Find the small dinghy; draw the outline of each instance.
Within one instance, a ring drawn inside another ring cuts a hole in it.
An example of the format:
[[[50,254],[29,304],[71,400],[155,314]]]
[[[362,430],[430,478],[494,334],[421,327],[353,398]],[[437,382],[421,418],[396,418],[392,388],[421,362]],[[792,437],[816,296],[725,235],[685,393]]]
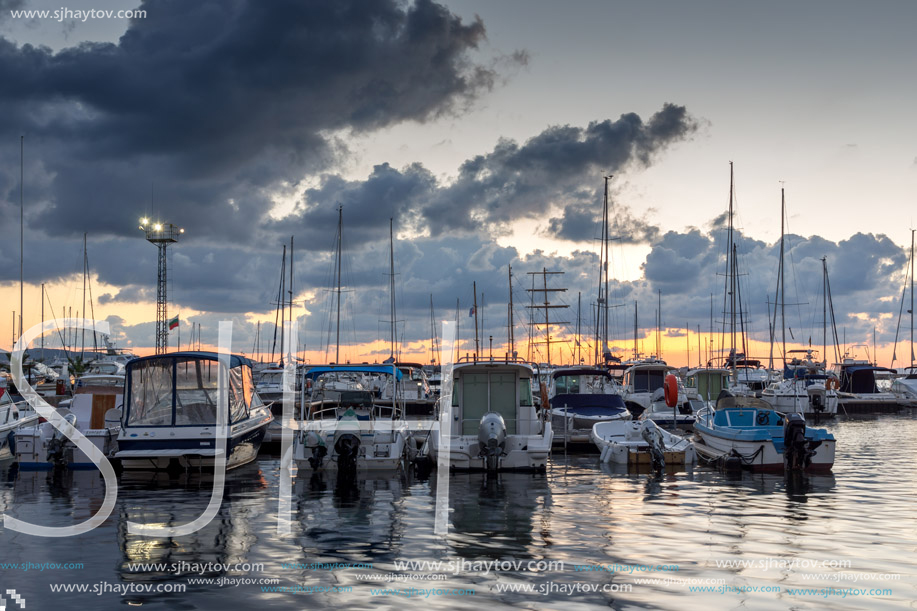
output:
[[[624,465],[633,465],[648,464],[661,468],[668,464],[695,464],[696,456],[693,444],[688,440],[660,429],[652,420],[619,420],[599,423],[593,426],[591,438],[601,453],[600,461]]]

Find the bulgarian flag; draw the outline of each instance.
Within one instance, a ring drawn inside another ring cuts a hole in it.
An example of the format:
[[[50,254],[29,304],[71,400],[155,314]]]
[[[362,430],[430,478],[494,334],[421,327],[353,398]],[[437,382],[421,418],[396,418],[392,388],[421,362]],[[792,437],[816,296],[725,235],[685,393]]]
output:
[[[179,318],[177,314],[176,316],[171,319],[168,323],[168,327],[170,331],[173,330],[179,326]]]

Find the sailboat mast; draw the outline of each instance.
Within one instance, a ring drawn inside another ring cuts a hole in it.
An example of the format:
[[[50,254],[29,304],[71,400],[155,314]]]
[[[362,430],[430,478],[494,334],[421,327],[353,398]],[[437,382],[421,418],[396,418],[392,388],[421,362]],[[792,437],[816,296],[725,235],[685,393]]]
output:
[[[823,348],[822,355],[825,362],[825,367],[827,370],[827,354],[826,350],[827,342],[827,278],[826,257],[822,257],[823,267]]]
[[[433,294],[430,294],[430,302],[431,324],[431,364],[435,364],[436,360],[436,342],[435,321],[433,303]]]
[[[914,233],[915,229],[911,229],[911,367],[914,368]]]
[[[391,359],[396,360],[396,315],[395,292],[395,277],[394,266],[393,243],[393,218],[390,218],[390,305],[391,327]]]
[[[608,349],[608,339],[609,327],[608,323],[609,305],[609,280],[608,276],[609,258],[608,246],[609,236],[609,209],[608,184],[613,175],[608,175],[604,177],[605,182],[604,203],[604,215],[603,224],[604,228],[603,239],[603,248],[604,252],[603,265],[604,282],[603,301],[604,305],[603,328],[603,341],[601,357],[604,363],[605,353]]]
[[[514,343],[514,332],[513,309],[512,278],[512,270],[511,265],[508,265],[509,302],[508,305],[508,332],[510,348],[510,356],[514,356],[515,352]]]
[[[785,366],[786,360],[786,342],[785,337],[786,333],[785,314],[785,281],[784,258],[785,253],[784,238],[785,216],[785,204],[784,189],[781,187],[781,230],[780,253],[779,275],[780,277],[780,296],[781,322],[782,332],[781,330],[783,360]]]
[[[288,349],[291,355],[296,352],[296,347],[292,345],[294,340],[292,333],[293,307],[293,280],[294,276],[293,271],[293,262],[294,236],[291,236],[290,245],[290,261],[289,284],[289,319],[291,332],[290,339],[290,345]]]
[[[730,300],[730,327],[731,349],[730,354],[732,362],[733,381],[737,383],[736,354],[736,323],[735,319],[736,293],[735,255],[733,229],[733,215],[734,181],[733,162],[730,162],[730,184],[729,199],[728,222],[728,270],[727,274],[730,288],[729,294]]]
[[[581,348],[581,292],[578,292],[577,320],[576,331],[577,365],[582,365]]]
[[[340,320],[341,298],[341,269],[342,247],[342,206],[339,206],[339,218],[338,229],[337,250],[336,283],[337,301],[336,324],[336,342],[335,363],[340,363]]]
[[[638,303],[635,299],[634,331],[634,341],[633,356],[634,360],[637,360],[639,352],[638,349]]]
[[[24,284],[23,280],[24,244],[24,201],[23,197],[24,189],[24,136],[21,135],[20,140],[20,304],[19,331],[18,335],[21,339],[23,329],[22,322],[22,314],[24,311]],[[15,318],[14,316],[13,327],[15,332]]]
[[[475,360],[477,360],[479,352],[478,318],[477,306],[476,289],[476,280],[473,283],[473,308],[475,324]]]
[[[285,274],[286,262],[286,246],[284,243],[283,248],[283,252],[281,276],[281,284],[280,293],[278,301],[278,305],[280,309],[280,344],[279,363],[282,367],[284,363],[285,347],[283,327],[286,319],[285,316],[286,312],[285,305],[285,288],[286,278]]]
[[[84,253],[83,260],[84,265],[83,272],[83,303],[82,308],[84,319],[86,315],[86,281],[88,260],[86,251],[87,233],[84,231],[84,240],[83,249]],[[81,361],[84,361],[85,349],[85,326],[81,333]]]

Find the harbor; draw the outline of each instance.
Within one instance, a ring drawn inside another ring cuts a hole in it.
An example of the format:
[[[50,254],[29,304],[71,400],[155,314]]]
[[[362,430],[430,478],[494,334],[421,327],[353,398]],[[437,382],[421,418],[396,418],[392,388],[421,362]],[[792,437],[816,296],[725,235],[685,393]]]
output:
[[[151,540],[127,533],[127,521],[185,523],[202,513],[213,478],[151,476],[121,480],[116,510],[98,529],[59,545],[36,546],[32,537],[4,530],[0,536],[5,559],[46,567],[4,572],[34,608],[113,608],[127,603],[153,609],[229,607],[246,598],[269,610],[337,605],[358,609],[422,604],[437,609],[472,609],[482,604],[504,608],[701,609],[715,607],[830,609],[899,609],[910,603],[915,576],[909,553],[915,544],[914,531],[898,526],[917,517],[909,499],[917,481],[905,456],[916,450],[917,422],[914,415],[885,415],[862,419],[841,419],[826,426],[843,442],[832,472],[794,475],[742,472],[730,475],[709,467],[681,467],[657,476],[599,462],[597,455],[553,453],[545,473],[458,474],[450,475],[450,530],[445,537],[433,533],[437,474],[426,479],[370,473],[346,487],[337,486],[335,475],[296,477],[291,535],[276,535],[280,464],[278,454],[262,453],[254,463],[230,472],[218,517],[195,536]],[[15,473],[4,466],[0,500],[4,513],[61,527],[86,518],[104,495],[100,475],[84,471]],[[46,583],[86,585],[91,591],[59,595],[51,592]],[[171,592],[140,592],[140,587],[185,587]],[[135,590],[122,596],[112,588],[131,585]],[[868,594],[889,589],[893,595]]]
[[[142,2],[45,7],[42,0],[0,0],[0,497],[0,609],[277,609],[788,610],[903,609],[917,601],[917,508],[917,411],[915,158],[912,69],[917,6],[830,3],[740,5],[450,0]]]

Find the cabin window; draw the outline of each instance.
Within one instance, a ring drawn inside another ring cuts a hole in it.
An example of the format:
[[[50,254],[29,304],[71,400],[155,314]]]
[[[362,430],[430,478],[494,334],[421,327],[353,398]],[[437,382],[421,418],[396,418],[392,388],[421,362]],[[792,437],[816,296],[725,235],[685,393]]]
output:
[[[250,373],[246,392],[245,372],[249,372],[247,367],[230,368],[229,377],[230,395],[229,399],[230,411],[230,423],[235,423],[248,418],[248,405],[251,399],[251,390]]]
[[[462,377],[463,435],[477,435],[480,419],[489,411],[498,413],[503,417],[507,434],[516,434],[516,378],[514,373],[467,373]]]
[[[219,362],[209,360],[181,359],[176,361],[176,390],[175,425],[196,426],[212,425],[216,424],[216,412],[218,396],[218,380]]]
[[[664,386],[665,371],[642,370],[632,371],[634,392],[652,392]]]
[[[127,426],[170,426],[172,422],[173,380],[172,359],[157,359],[146,361],[134,368],[131,373],[130,393],[130,402],[128,408]]]
[[[519,388],[520,406],[527,407],[532,407],[533,405],[531,379],[519,379]]]
[[[556,379],[555,386],[555,394],[576,394],[580,392],[580,378],[577,376],[563,376]]]

